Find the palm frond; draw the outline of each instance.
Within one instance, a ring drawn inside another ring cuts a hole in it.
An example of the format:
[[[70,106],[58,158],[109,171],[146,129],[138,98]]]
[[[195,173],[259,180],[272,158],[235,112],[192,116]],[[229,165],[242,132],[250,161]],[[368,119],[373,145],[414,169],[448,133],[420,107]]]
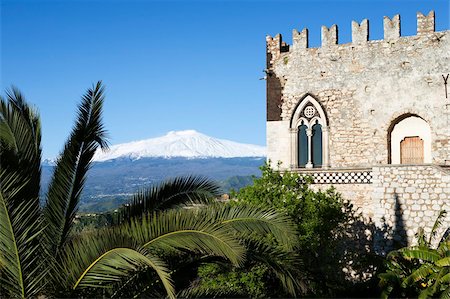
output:
[[[412,285],[413,283],[424,279],[430,274],[436,271],[435,266],[432,264],[428,264],[428,263],[421,266],[407,277],[403,280],[401,285],[404,289],[405,288]]]
[[[42,259],[42,248],[37,237],[41,234],[42,227],[40,217],[39,197],[41,166],[41,128],[38,113],[30,107],[18,89],[13,87],[7,94],[7,99],[0,97],[0,159],[1,163],[0,180],[1,196],[6,208],[0,221],[4,221],[1,234],[7,239],[8,232],[6,222],[10,224],[13,234],[14,246],[7,246],[3,255],[16,256],[21,274],[6,276],[12,279],[20,277],[21,283],[15,284],[22,289],[22,296],[32,296],[37,294],[43,286],[42,281],[46,271],[41,267]],[[0,277],[4,277],[0,270]],[[11,250],[8,254],[6,250]],[[8,284],[4,281],[3,285]]]
[[[141,191],[134,195],[130,203],[121,209],[121,219],[126,220],[151,212],[159,211],[179,206],[191,204],[201,204],[210,203],[212,199],[220,194],[220,188],[216,183],[205,177],[192,175],[170,179],[155,186]]]
[[[13,197],[7,196],[10,205],[16,207],[26,201],[33,205],[36,211],[40,210],[39,199],[41,168],[41,128],[38,113],[28,105],[23,96],[17,88],[13,87],[10,91],[7,91],[7,99],[0,97],[0,158],[2,170],[5,170],[4,174],[15,172],[14,184],[9,185],[12,189],[20,186],[20,191]],[[6,197],[8,190],[3,186],[2,189]],[[4,185],[3,183],[0,176],[0,185]]]
[[[299,255],[291,251],[281,250],[281,249],[259,241],[254,248],[252,248],[249,259],[259,261],[268,266],[280,282],[286,292],[295,298],[300,293],[306,294],[307,288],[304,280],[307,274],[300,272],[303,267],[303,263]]]
[[[418,299],[422,299],[433,298],[433,294],[430,288],[426,288],[419,292]]]
[[[450,256],[446,256],[448,257],[445,257],[436,261],[435,264],[440,267],[446,267],[450,266]]]
[[[75,126],[57,162],[47,195],[47,203],[44,213],[44,217],[47,223],[46,236],[55,245],[51,251],[55,252],[60,249],[69,236],[75,215],[77,211],[79,199],[84,186],[87,172],[91,165],[92,159],[98,147],[105,149],[107,148],[106,133],[102,121],[102,110],[104,98],[104,89],[100,81],[86,92],[79,107],[78,116]]]
[[[418,244],[418,246],[428,246],[428,243],[426,239],[425,232],[423,227],[419,227],[419,228],[415,236],[417,240]]]
[[[146,215],[140,220],[135,220],[130,223],[123,226],[124,230],[146,248],[152,251],[161,251],[181,249],[191,251],[223,257],[229,260],[236,265],[241,264],[245,256],[245,248],[241,245],[236,237],[226,228],[218,223],[214,216],[209,213],[205,213],[204,209],[194,210],[185,210],[172,210]]]
[[[1,281],[0,296],[3,288],[8,291],[7,295],[13,297],[25,297],[25,287],[23,279],[23,275],[20,254],[15,234],[13,228],[13,220],[11,217],[7,202],[3,195],[3,192],[0,192],[0,279]],[[20,191],[17,188],[15,192]],[[2,183],[9,183],[5,181]],[[9,195],[15,195],[13,193]]]
[[[445,274],[443,277],[442,275],[441,282],[445,284],[449,284],[450,286],[450,273]]]
[[[433,263],[437,261],[441,258],[437,251],[424,246],[416,246],[412,247],[401,248],[399,251],[405,259],[418,259],[430,262],[434,262]]]
[[[9,197],[13,198],[21,191],[15,182],[16,177],[14,173],[7,173],[2,169],[0,173],[3,183],[0,190],[0,282],[0,296],[5,289],[8,293],[8,297],[23,297],[36,295],[42,287],[41,281],[45,275],[46,271],[40,267],[39,258],[41,255],[40,246],[37,240],[41,232],[39,218],[32,202],[24,201],[19,204],[11,204]],[[8,190],[8,194],[3,193],[5,189]],[[11,189],[11,185],[16,186]]]
[[[450,286],[449,286],[441,293],[440,298],[443,299],[450,299]]]
[[[132,273],[147,268],[154,270],[158,275],[169,296],[173,297],[174,291],[167,267],[159,258],[151,254],[141,247],[137,245],[136,241],[129,237],[124,235],[122,231],[118,228],[113,229],[109,228],[84,234],[73,239],[65,245],[61,258],[63,264],[64,280],[60,281],[61,285],[68,290],[78,291],[87,288],[110,288]]]
[[[245,249],[230,231],[217,223],[208,215],[196,210],[171,210],[147,215],[141,218],[137,218],[125,224],[85,234],[74,238],[65,245],[62,250],[62,263],[65,280],[59,282],[63,285],[69,282],[70,288],[87,287],[106,287],[118,282],[126,275],[133,271],[138,271],[142,265],[156,270],[168,293],[171,295],[167,277],[163,275],[167,270],[163,264],[157,260],[155,256],[179,250],[223,257],[229,260],[236,265],[241,264],[245,256]],[[154,265],[150,266],[148,258],[152,260]]]
[[[221,222],[223,226],[236,232],[244,235],[257,234],[264,236],[271,234],[280,244],[288,249],[292,249],[296,244],[298,240],[297,229],[295,224],[289,216],[282,214],[271,208],[259,207],[241,204],[237,205],[219,204],[218,204],[205,207],[205,212],[215,216],[213,217]]]
[[[444,221],[447,214],[448,213],[444,210],[441,210],[438,215],[435,222],[434,222],[429,238],[428,243],[430,246],[433,240],[436,236],[438,228],[439,228],[442,226],[443,222]]]
[[[147,253],[142,253],[137,250],[128,248],[114,248],[105,253],[96,260],[83,272],[74,285],[73,289],[88,287],[98,287],[103,285],[101,284],[110,284],[120,282],[122,278],[132,272],[141,270],[144,268],[149,268],[155,271],[158,275],[159,279],[164,286],[168,296],[173,299],[175,294],[173,283],[170,278],[169,271],[164,262],[155,256]]]
[[[203,287],[201,288],[194,284],[184,289],[176,296],[182,298],[238,298],[242,297],[242,294],[237,292],[233,289],[216,288],[212,289]]]
[[[395,286],[400,284],[400,275],[392,271],[387,271],[389,272],[379,274],[378,276],[379,280],[379,286],[382,291],[380,297],[386,299],[387,299],[393,290]]]

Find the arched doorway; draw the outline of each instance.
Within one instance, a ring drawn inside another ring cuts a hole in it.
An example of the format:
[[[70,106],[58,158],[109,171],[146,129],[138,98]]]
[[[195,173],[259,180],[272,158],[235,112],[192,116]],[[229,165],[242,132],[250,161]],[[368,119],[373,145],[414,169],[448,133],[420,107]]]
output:
[[[430,163],[432,162],[431,151],[431,129],[428,123],[418,115],[410,114],[406,114],[396,119],[390,126],[388,134],[388,142],[389,164],[417,164]]]

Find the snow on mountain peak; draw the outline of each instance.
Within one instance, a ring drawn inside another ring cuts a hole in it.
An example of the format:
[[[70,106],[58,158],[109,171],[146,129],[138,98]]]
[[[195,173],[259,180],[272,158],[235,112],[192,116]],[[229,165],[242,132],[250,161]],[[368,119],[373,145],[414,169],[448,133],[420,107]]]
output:
[[[236,157],[261,157],[266,156],[266,148],[263,146],[248,144],[244,144],[222,139],[218,139],[205,135],[194,130],[184,130],[182,131],[171,131],[161,137],[154,138],[115,145],[111,146],[110,150],[106,152],[98,150],[94,157],[94,161],[105,161],[120,158],[130,158],[134,160],[147,157],[179,157],[196,158],[219,157],[229,158]]]
[[[181,136],[198,135],[203,135],[195,130],[183,130],[181,131],[169,131],[166,135],[166,136],[170,135]]]

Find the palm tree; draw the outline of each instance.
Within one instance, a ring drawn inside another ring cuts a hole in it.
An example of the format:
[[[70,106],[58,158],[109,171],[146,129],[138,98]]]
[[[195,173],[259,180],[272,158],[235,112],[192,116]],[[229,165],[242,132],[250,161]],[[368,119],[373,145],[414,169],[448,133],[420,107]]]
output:
[[[428,239],[425,235],[423,228],[420,228],[417,234],[417,238],[418,244],[415,246],[405,247],[389,253],[387,260],[387,271],[379,275],[380,281],[380,285],[383,290],[382,297],[387,298],[394,290],[403,296],[410,296],[422,298],[426,298],[438,296],[442,298],[450,298],[450,241],[449,237],[446,233],[439,242],[437,246],[432,246],[438,230],[441,226],[446,215],[446,211],[442,210],[439,214],[433,226]]]
[[[14,87],[0,102],[0,297],[31,297],[43,294],[49,296],[116,295],[137,281],[145,288],[139,293],[175,295],[174,283],[171,277],[168,256],[189,253],[204,257],[211,256],[221,257],[235,265],[240,265],[245,261],[246,248],[241,239],[242,234],[272,234],[275,240],[287,250],[291,249],[295,239],[295,227],[288,218],[268,209],[243,206],[235,207],[220,205],[212,205],[196,209],[167,209],[191,202],[206,202],[219,191],[216,185],[203,178],[191,177],[174,179],[153,189],[143,191],[135,196],[130,205],[122,210],[119,224],[99,230],[78,234],[73,231],[74,220],[88,170],[91,166],[93,155],[98,148],[108,149],[107,135],[102,122],[102,109],[104,98],[104,88],[99,81],[82,96],[75,125],[58,159],[44,204],[40,205],[39,198],[41,166],[41,129],[38,113],[28,105],[19,91]]]

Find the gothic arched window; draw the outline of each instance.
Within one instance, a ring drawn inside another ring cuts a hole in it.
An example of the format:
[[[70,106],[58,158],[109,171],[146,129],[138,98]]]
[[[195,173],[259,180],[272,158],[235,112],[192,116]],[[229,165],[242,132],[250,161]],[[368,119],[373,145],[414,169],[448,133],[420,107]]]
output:
[[[328,129],[326,116],[320,104],[311,95],[306,95],[296,108],[291,119],[291,167],[309,168],[328,167]]]
[[[312,140],[311,144],[312,148],[312,161],[313,167],[322,167],[323,158],[322,137],[322,128],[321,123],[320,125],[317,119],[315,123],[312,127]]]
[[[307,128],[308,128],[305,124],[303,120],[298,128],[298,166],[301,167],[305,167],[308,161],[308,145]]]

